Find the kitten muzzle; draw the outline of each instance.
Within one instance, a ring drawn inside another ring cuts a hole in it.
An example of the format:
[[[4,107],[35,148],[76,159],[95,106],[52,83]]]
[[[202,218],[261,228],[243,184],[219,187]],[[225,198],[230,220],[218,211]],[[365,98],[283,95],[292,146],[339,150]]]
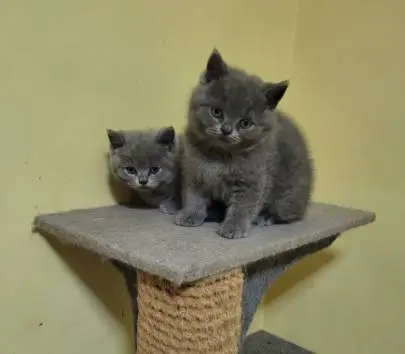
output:
[[[148,183],[148,178],[139,178],[138,181],[140,186],[146,186]]]
[[[232,134],[233,130],[232,126],[230,124],[226,124],[226,123],[221,126],[221,131],[224,136],[228,136]]]

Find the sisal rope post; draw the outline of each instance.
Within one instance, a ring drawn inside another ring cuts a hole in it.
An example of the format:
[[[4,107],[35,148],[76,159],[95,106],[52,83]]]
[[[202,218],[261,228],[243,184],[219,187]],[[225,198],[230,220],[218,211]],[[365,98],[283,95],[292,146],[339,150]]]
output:
[[[242,298],[244,275],[242,269],[238,268],[194,282],[177,286],[162,278],[138,271],[138,317],[137,354],[238,354],[241,327],[242,305]]]

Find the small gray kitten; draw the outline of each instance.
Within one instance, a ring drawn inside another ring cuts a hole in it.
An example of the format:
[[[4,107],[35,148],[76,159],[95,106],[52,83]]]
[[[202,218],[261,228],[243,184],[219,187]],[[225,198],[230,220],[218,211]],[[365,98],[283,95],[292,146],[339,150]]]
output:
[[[178,210],[178,205],[176,199],[176,184],[179,180],[178,157],[174,127],[166,127],[159,130],[119,131],[107,130],[107,134],[110,142],[109,161],[109,167],[113,176],[125,185],[136,191],[138,196],[149,206],[154,207],[158,207],[163,213],[170,214],[175,214]]]
[[[218,231],[219,235],[226,238],[242,238],[247,236],[252,224],[269,225],[274,222],[289,223],[303,218],[310,200],[313,181],[313,166],[305,140],[299,129],[290,118],[275,109],[287,90],[288,82],[270,83],[263,82],[260,78],[226,64],[218,51],[214,50],[200,79],[200,83],[193,89],[189,104],[188,120],[184,135],[183,182],[183,208],[176,216],[175,223],[184,226],[199,226],[205,221],[207,214],[207,207],[213,199],[223,201],[227,207],[225,218]]]
[[[107,130],[110,148],[108,157],[110,172],[117,180],[136,192],[147,206],[159,208],[164,214],[174,214],[181,208],[181,193],[182,185],[180,157],[183,152],[183,135],[176,136],[174,127],[165,127],[158,130],[148,130],[122,131]],[[220,222],[224,219],[225,208],[223,203],[216,201],[208,209],[207,221]]]

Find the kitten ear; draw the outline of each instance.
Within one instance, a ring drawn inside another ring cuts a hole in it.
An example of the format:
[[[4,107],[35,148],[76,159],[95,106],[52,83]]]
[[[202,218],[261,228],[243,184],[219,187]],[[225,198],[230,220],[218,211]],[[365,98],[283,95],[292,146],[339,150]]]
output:
[[[107,129],[107,135],[112,149],[116,149],[120,148],[125,145],[126,141],[124,136],[122,133],[109,129]]]
[[[207,62],[205,74],[205,78],[206,82],[209,82],[213,80],[216,80],[222,77],[227,74],[228,70],[228,67],[217,49],[213,49],[213,50]]]
[[[264,93],[267,100],[268,105],[270,109],[275,109],[278,104],[283,97],[289,85],[289,82],[290,81],[286,80],[278,83],[266,83],[264,87]]]
[[[175,131],[173,127],[171,125],[170,127],[166,127],[160,130],[157,135],[156,140],[159,144],[166,146],[170,148],[174,145],[175,141]]]

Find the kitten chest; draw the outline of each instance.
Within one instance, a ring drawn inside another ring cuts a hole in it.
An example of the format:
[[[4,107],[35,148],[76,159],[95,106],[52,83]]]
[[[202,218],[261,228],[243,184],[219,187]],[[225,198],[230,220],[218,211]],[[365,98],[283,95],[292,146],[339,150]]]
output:
[[[205,191],[205,194],[210,195],[212,198],[221,200],[224,199],[225,188],[229,179],[231,175],[231,166],[218,161],[211,161],[203,163],[199,170],[199,178],[201,182],[202,187]]]
[[[228,186],[232,184],[232,179],[236,178],[231,162],[218,160],[201,158],[202,159],[192,159],[193,162],[190,167],[191,171],[190,171],[193,176],[192,180],[193,184],[207,196],[214,199],[225,200],[225,197],[228,193]]]
[[[192,148],[186,152],[187,178],[192,185],[206,196],[213,199],[221,200],[226,202],[236,189],[240,189],[253,184],[257,184],[260,175],[262,178],[265,167],[265,161],[259,160],[252,155],[247,157],[245,156],[229,156],[221,154],[213,154],[209,156],[202,154],[198,149]]]

